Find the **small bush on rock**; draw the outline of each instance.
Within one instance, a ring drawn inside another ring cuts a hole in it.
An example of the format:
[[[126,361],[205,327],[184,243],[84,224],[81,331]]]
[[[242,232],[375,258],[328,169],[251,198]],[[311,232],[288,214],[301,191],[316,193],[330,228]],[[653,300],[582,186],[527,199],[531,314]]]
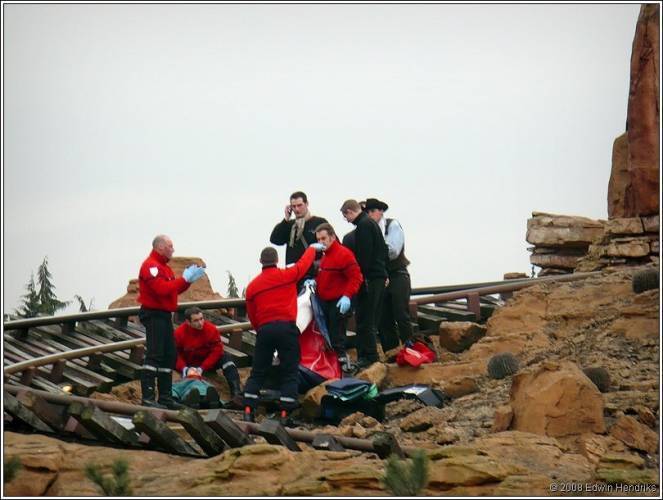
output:
[[[385,473],[382,482],[386,489],[394,496],[410,497],[419,495],[421,491],[428,485],[428,458],[426,454],[423,450],[419,450],[412,455],[411,463],[407,460],[401,460],[395,455],[391,455],[388,459],[386,464]]]
[[[632,280],[633,291],[638,294],[651,289],[655,289],[659,288],[659,273],[658,269],[646,269],[635,273],[634,274]]]
[[[86,476],[92,481],[99,486],[106,496],[132,496],[132,491],[130,485],[130,480],[128,472],[128,462],[123,459],[118,459],[112,463],[112,477],[106,476],[102,476],[98,466],[94,464],[90,464],[86,465],[85,470]]]
[[[610,377],[608,372],[605,368],[601,367],[591,367],[583,370],[584,374],[591,380],[601,393],[607,392],[610,387]]]
[[[518,372],[519,368],[519,363],[516,357],[510,353],[507,352],[503,353],[497,354],[490,358],[487,368],[488,374],[492,379],[501,379],[509,375],[512,375]]]

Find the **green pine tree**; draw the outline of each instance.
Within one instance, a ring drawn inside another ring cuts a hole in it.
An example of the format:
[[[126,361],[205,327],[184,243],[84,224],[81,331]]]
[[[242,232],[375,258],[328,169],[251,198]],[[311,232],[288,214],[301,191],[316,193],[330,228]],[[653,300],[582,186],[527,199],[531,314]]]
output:
[[[98,465],[94,464],[87,464],[85,468],[86,477],[99,486],[106,496],[132,496],[132,490],[130,485],[129,470],[128,462],[123,459],[117,459],[112,464],[112,476],[103,476]]]
[[[22,305],[15,311],[17,315],[26,318],[36,317],[40,310],[40,303],[34,279],[34,274],[31,274],[30,282],[25,286],[27,293],[22,296]]]
[[[79,311],[82,312],[87,312],[93,310],[94,298],[91,298],[87,305],[84,300],[80,295],[76,294],[74,297],[78,303],[79,305]]]
[[[392,455],[388,458],[385,469],[385,473],[382,480],[383,485],[392,495],[409,497],[419,495],[428,483],[428,458],[426,454],[423,450],[419,450],[413,454],[411,462],[408,460],[400,460],[396,455]]]
[[[48,259],[46,256],[38,269],[38,277],[39,289],[38,293],[39,303],[39,312],[49,315],[54,315],[56,311],[64,308],[70,303],[58,300],[55,294],[55,287],[52,281],[52,276],[48,268]]]
[[[230,271],[227,271],[229,279],[228,286],[228,297],[231,298],[239,298],[239,291],[234,277]]]

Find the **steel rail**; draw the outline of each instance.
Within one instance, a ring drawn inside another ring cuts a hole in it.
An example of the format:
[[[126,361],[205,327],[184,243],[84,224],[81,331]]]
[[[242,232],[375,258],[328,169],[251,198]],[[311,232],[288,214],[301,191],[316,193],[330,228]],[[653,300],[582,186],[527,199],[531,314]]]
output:
[[[50,354],[45,356],[19,362],[8,366],[4,368],[3,372],[5,376],[11,375],[29,368],[35,368],[52,364],[58,361],[63,360],[75,359],[99,353],[114,352],[121,350],[133,348],[145,344],[145,338],[139,338],[77,349],[63,352]],[[228,325],[221,325],[216,327],[219,333],[248,330],[252,328],[251,322],[242,322]]]
[[[473,296],[488,295],[516,291],[525,288],[543,283],[556,282],[566,282],[579,280],[594,276],[600,275],[601,271],[593,271],[595,272],[580,273],[532,279],[526,282],[513,283],[493,286],[489,286],[438,294],[423,297],[409,300],[417,305],[449,301]]]
[[[473,289],[506,284],[525,283],[544,278],[518,278],[518,279],[484,282],[464,284],[422,287],[412,288],[409,295],[413,296],[447,293],[456,291]]]
[[[138,305],[133,307],[129,307],[64,315],[56,316],[46,316],[7,321],[3,323],[4,330],[26,329],[32,327],[66,323],[74,323],[78,321],[86,321],[98,319],[123,318],[138,315],[140,308]],[[245,299],[221,299],[217,300],[186,302],[180,303],[176,311],[184,311],[186,308],[195,306],[204,309],[212,309],[241,307],[245,306]]]
[[[93,399],[70,395],[60,395],[23,386],[5,385],[3,389],[14,396],[22,391],[30,392],[50,403],[61,405],[67,405],[73,402],[80,402],[84,404],[92,404],[101,410],[120,415],[132,415],[141,410],[155,411],[154,408],[112,401]],[[337,435],[332,435],[340,444],[347,448],[367,452],[375,452],[372,440],[356,438]],[[289,428],[284,428],[294,441],[311,443],[319,433]],[[235,424],[245,432],[252,434],[257,434],[260,428],[260,424],[235,420]],[[178,412],[173,410],[158,410],[164,414],[166,421],[179,423]],[[403,447],[403,451],[409,455],[416,449]]]

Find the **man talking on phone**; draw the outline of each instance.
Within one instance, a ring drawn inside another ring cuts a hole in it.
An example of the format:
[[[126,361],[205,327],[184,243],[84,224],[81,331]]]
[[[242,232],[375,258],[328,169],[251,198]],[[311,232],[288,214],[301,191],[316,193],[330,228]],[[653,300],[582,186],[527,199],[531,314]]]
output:
[[[290,195],[290,202],[285,208],[284,218],[274,227],[270,237],[270,242],[275,245],[286,245],[285,262],[287,266],[294,264],[300,259],[309,245],[317,242],[315,230],[321,223],[327,223],[327,220],[321,217],[310,215],[307,196],[303,191],[296,191]],[[314,264],[297,284],[297,289],[300,290],[303,283],[306,279],[316,277],[320,256],[318,255]]]

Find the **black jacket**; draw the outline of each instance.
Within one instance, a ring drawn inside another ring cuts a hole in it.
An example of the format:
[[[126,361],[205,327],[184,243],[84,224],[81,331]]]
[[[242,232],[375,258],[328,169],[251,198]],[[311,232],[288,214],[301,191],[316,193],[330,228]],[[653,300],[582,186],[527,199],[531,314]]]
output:
[[[291,248],[289,244],[291,229],[295,221],[292,219],[288,221],[282,220],[274,227],[270,237],[270,242],[275,245],[286,245],[286,265],[297,262],[301,257],[306,249],[300,239],[296,240]],[[319,225],[328,221],[322,217],[312,216],[309,220],[305,222],[303,236],[308,245],[316,242],[315,228]]]
[[[387,278],[386,264],[388,257],[388,250],[379,225],[365,213],[361,212],[353,222],[356,226],[355,235],[355,247],[354,252],[365,280],[383,278]]]

